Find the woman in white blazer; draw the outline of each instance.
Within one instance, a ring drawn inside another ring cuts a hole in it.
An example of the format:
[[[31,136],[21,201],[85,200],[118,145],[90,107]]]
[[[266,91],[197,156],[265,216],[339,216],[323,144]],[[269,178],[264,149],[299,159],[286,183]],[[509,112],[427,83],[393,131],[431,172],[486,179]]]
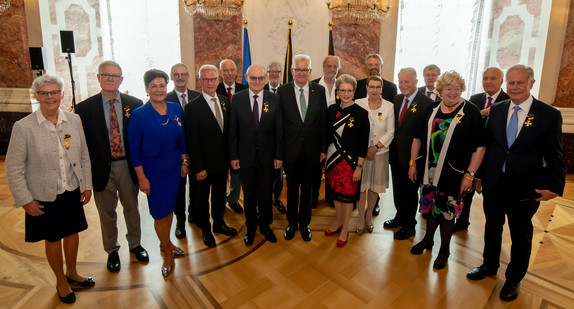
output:
[[[25,211],[25,242],[45,241],[46,257],[57,279],[57,290],[60,300],[65,303],[73,303],[77,299],[69,284],[74,284],[84,287],[91,287],[96,284],[91,277],[82,276],[77,272],[76,263],[79,240],[78,233],[88,228],[83,206],[91,199],[92,180],[90,160],[80,118],[75,114],[60,110],[63,90],[63,80],[57,76],[45,75],[35,79],[32,85],[32,90],[40,105],[40,109],[14,123],[5,161],[7,182],[15,201],[14,207],[22,207]],[[66,266],[66,272],[63,267],[62,240]]]
[[[368,111],[370,124],[370,128],[369,147],[363,169],[360,198],[357,206],[359,214],[356,231],[359,236],[362,235],[365,229],[371,233],[374,228],[372,221],[372,212],[378,197],[378,193],[384,193],[389,185],[389,146],[394,136],[394,108],[392,103],[381,98],[383,80],[378,76],[370,76],[366,81],[368,97],[356,100],[356,104]]]

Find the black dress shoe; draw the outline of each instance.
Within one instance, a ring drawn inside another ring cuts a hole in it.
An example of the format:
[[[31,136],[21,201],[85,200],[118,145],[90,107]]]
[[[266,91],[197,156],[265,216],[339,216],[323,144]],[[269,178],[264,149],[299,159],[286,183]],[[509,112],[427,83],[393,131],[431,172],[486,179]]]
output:
[[[70,304],[74,303],[76,301],[76,297],[74,292],[73,291],[65,296],[64,297],[60,296],[58,288],[57,289],[58,297],[63,303]]]
[[[235,212],[240,214],[243,213],[243,209],[239,203],[240,202],[229,202],[229,207],[235,211]]]
[[[244,237],[244,242],[246,246],[249,246],[253,244],[255,232],[257,230],[254,228],[247,228],[247,231],[245,236]]]
[[[511,283],[506,282],[503,286],[499,295],[502,300],[507,301],[511,301],[515,300],[518,296],[520,287],[520,283],[515,284],[511,284]]]
[[[228,226],[224,223],[220,225],[214,225],[213,228],[213,233],[219,233],[223,234],[227,236],[233,236],[237,235],[237,230],[233,228]]]
[[[284,239],[287,240],[291,240],[294,236],[297,229],[297,225],[289,224],[285,230],[284,235]]]
[[[419,255],[423,253],[425,249],[427,250],[431,250],[434,244],[434,242],[427,242],[424,238],[423,240],[412,247],[410,252],[415,255]]]
[[[277,209],[280,213],[285,214],[286,212],[286,207],[285,209],[284,205],[281,200],[275,200],[273,203],[273,204]]]
[[[88,277],[83,281],[77,281],[71,278],[67,277],[67,282],[71,284],[76,283],[82,287],[86,288],[91,287],[95,286],[95,282],[92,277]]]
[[[440,253],[439,251],[439,253],[433,264],[433,268],[437,270],[444,269],[442,268],[446,267],[449,255],[448,253]]]
[[[266,240],[272,243],[276,243],[277,241],[277,239],[272,229],[268,226],[267,227],[261,228],[260,227],[260,232],[265,236]]]
[[[383,228],[394,228],[401,227],[402,225],[399,220],[395,219],[391,219],[384,222],[383,226],[385,227]]]
[[[176,227],[175,232],[175,236],[177,239],[181,239],[186,237],[186,234],[185,225],[181,225],[177,224]]]
[[[114,273],[118,272],[121,268],[120,260],[119,255],[117,251],[114,251],[108,255],[107,265],[107,269],[111,272]]]
[[[405,240],[415,235],[415,230],[414,228],[410,228],[402,227],[399,231],[394,234],[394,239],[399,240]]]
[[[307,242],[309,242],[310,241],[312,237],[312,233],[309,227],[310,226],[304,226],[300,228],[302,239]]]
[[[380,213],[380,208],[378,204],[378,202],[373,209],[372,214],[374,216],[378,216]]]
[[[216,247],[216,243],[213,235],[210,230],[205,230],[202,232],[202,236],[204,244],[209,247]]]
[[[485,278],[487,276],[492,276],[497,274],[497,269],[488,268],[488,267],[483,264],[481,266],[473,268],[466,274],[466,277],[471,280],[481,280]]]
[[[145,263],[149,262],[149,258],[148,253],[141,245],[130,250],[131,253],[135,254],[136,259],[140,262]]]

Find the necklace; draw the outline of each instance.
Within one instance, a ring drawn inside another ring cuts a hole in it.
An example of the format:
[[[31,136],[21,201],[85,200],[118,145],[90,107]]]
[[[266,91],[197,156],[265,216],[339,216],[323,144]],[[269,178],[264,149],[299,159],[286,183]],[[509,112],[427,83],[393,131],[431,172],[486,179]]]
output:
[[[460,102],[454,103],[456,104],[448,105],[442,101],[443,107],[444,105],[449,112],[454,110],[455,107],[460,104]]]
[[[167,125],[168,121],[169,123],[169,119],[168,117],[165,123],[162,123],[163,126]]]

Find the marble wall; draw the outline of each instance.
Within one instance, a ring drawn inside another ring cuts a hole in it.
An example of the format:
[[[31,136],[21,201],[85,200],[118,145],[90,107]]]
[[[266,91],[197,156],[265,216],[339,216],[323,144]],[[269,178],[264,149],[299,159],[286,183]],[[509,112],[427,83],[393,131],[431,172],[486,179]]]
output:
[[[33,80],[34,75],[31,69],[31,64],[28,50],[29,46],[26,19],[26,14],[23,0],[11,0],[12,5],[4,14],[0,15],[0,88],[29,88]]]
[[[556,95],[553,106],[562,107],[574,108],[574,102],[572,98],[574,94],[574,70],[574,0],[570,0],[570,10],[568,14],[568,19],[562,54],[561,62],[557,86],[556,87]]]
[[[378,20],[366,25],[354,25],[344,24],[334,17],[333,22],[333,43],[335,52],[341,59],[341,73],[346,73],[350,74],[358,79],[362,79],[367,77],[365,63],[365,59],[368,54],[379,53],[379,46],[381,26],[381,22]]]

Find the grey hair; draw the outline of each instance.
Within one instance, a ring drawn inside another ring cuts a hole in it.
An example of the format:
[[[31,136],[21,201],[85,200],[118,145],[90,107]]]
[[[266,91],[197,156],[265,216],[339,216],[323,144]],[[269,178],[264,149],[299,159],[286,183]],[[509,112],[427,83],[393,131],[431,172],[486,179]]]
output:
[[[352,85],[354,90],[356,90],[357,84],[357,83],[356,79],[352,76],[348,74],[342,74],[336,80],[335,84],[337,91],[342,83],[347,83]]]
[[[265,67],[263,65],[259,64],[253,64],[249,66],[246,71],[246,75],[248,75],[249,76],[251,71],[256,68],[260,68],[265,72],[263,73],[267,73],[265,71]]]
[[[297,61],[306,61],[308,64],[308,69],[310,69],[312,68],[311,57],[307,55],[303,54],[298,54],[293,57],[293,65],[292,63],[293,67]]]
[[[423,73],[428,70],[432,70],[437,71],[437,74],[440,75],[441,73],[441,69],[435,64],[430,64],[424,67],[426,68],[423,69]]]
[[[381,65],[383,65],[384,62],[382,58],[379,54],[368,54],[366,58],[365,63],[367,63],[368,59],[375,58],[373,59],[377,59],[379,60]]]
[[[266,70],[269,71],[271,67],[278,66],[281,71],[281,63],[280,63],[277,61],[273,61],[267,66]]]
[[[213,71],[217,74],[215,75],[219,75],[219,71],[217,67],[213,65],[209,64],[204,64],[206,65],[201,66],[199,70],[198,71],[198,76],[200,79],[202,71]]]
[[[177,63],[173,65],[170,70],[170,73],[173,72],[174,69],[178,67],[184,67],[187,72],[188,70],[188,69],[186,65],[182,63]]]
[[[231,61],[236,68],[237,68],[236,64],[235,63],[232,59],[222,59],[224,60],[220,61],[219,66],[219,70],[222,70],[222,64],[226,61]]]
[[[328,59],[333,58],[337,60],[337,64],[339,69],[341,66],[340,58],[338,56],[330,55],[329,55],[327,56],[323,59],[323,66],[325,65]]]
[[[534,79],[534,71],[531,67],[520,64],[516,64],[509,68],[506,73],[506,79],[508,79],[508,75],[511,71],[516,70],[524,70],[527,72],[529,81],[533,81]]]
[[[58,76],[46,74],[46,75],[41,76],[36,78],[33,82],[31,86],[31,90],[35,93],[39,91],[44,85],[49,84],[55,84],[59,87],[61,92],[63,92],[64,88],[64,82],[62,78]]]
[[[116,62],[111,60],[107,60],[103,62],[98,66],[98,74],[100,74],[103,67],[107,65],[113,66],[117,67],[120,71],[120,75],[123,75],[121,66]]]
[[[402,73],[407,72],[411,74],[414,78],[415,79],[417,79],[417,73],[415,69],[411,67],[407,67],[400,69],[399,74]]]

